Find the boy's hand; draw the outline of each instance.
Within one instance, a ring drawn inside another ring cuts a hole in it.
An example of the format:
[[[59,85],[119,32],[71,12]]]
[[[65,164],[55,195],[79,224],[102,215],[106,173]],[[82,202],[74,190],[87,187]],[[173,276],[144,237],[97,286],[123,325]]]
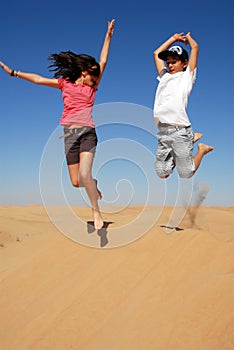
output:
[[[183,36],[184,33],[182,32],[180,33],[176,33],[173,35],[174,39],[178,42],[183,42],[184,41]]]
[[[190,32],[189,32],[184,36],[185,40],[185,44],[188,44],[189,43],[189,39],[187,38],[191,38]]]
[[[184,35],[184,32],[180,32],[182,33],[175,33],[173,36],[177,42],[183,42],[185,44],[189,43],[188,42],[186,35]],[[187,36],[189,34],[188,32]]]

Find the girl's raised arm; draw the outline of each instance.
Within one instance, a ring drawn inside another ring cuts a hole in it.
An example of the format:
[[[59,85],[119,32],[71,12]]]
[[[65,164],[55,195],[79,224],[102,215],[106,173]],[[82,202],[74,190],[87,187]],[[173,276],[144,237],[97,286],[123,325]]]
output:
[[[115,20],[113,19],[110,21],[108,21],[108,28],[105,37],[104,41],[100,55],[99,63],[100,65],[100,74],[98,82],[99,83],[102,77],[102,75],[106,66],[108,59],[109,50],[110,46],[111,39],[113,35],[114,31],[114,26]]]

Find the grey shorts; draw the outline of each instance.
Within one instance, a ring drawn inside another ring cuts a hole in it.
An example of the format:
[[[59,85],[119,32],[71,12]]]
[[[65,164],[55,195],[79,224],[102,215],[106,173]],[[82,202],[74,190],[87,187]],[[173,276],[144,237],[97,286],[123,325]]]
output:
[[[195,170],[195,167],[193,159],[194,137],[194,133],[191,126],[187,127],[179,127],[162,124],[159,123],[158,127],[159,131],[157,135],[158,141],[158,146],[156,155],[155,168],[156,172],[159,177],[164,177],[170,175],[176,166],[178,173],[181,178],[190,178],[193,174]]]
[[[96,133],[95,128],[85,127],[81,127],[83,128],[71,129],[64,128],[64,133],[65,137],[64,141],[65,147],[66,160],[68,165],[76,164],[80,162],[80,153],[84,152],[88,152],[95,153],[98,140],[97,137]]]

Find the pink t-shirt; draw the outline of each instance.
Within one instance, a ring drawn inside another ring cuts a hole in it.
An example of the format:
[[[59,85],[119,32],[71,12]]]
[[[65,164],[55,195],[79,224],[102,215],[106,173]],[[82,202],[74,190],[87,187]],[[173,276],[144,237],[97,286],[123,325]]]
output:
[[[85,126],[95,127],[95,125],[92,116],[92,109],[94,104],[96,92],[96,88],[91,87],[87,85],[81,84],[75,84],[66,79],[58,78],[59,89],[60,88],[62,92],[62,96],[64,104],[64,108],[60,122],[61,125],[68,126],[74,124]]]

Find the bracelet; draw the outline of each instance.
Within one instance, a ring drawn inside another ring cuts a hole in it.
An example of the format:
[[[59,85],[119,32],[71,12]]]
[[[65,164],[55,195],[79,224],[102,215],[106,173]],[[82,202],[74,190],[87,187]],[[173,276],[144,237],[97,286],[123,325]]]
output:
[[[16,77],[19,78],[19,75],[20,71],[17,71],[16,73]]]
[[[11,73],[9,74],[12,76],[14,76],[14,72],[16,72],[12,69]]]

